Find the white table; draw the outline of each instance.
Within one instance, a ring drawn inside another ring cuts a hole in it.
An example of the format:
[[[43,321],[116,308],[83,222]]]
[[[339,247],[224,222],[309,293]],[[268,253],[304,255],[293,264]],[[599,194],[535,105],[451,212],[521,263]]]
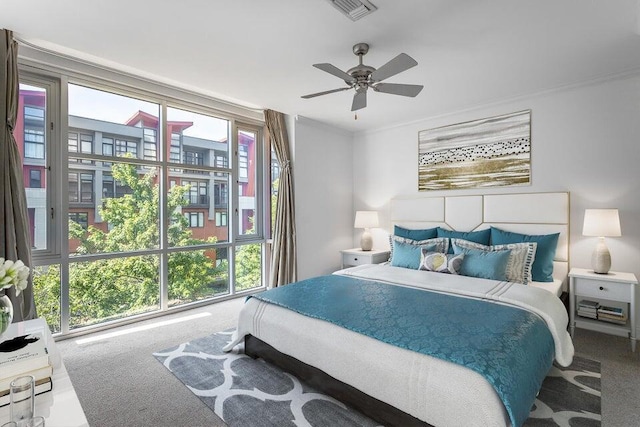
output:
[[[359,248],[352,249],[341,250],[342,266],[343,269],[347,267],[365,264],[376,264],[388,261],[389,257],[390,251],[386,250],[376,250],[364,251]]]
[[[636,348],[636,326],[637,294],[636,289],[638,282],[634,274],[630,273],[612,271],[607,274],[598,274],[590,270],[578,268],[572,268],[569,274],[570,282],[570,334],[574,335],[576,327],[605,333],[630,338],[632,353]],[[628,310],[628,320],[625,326],[577,316],[577,308],[579,299],[583,297],[599,301],[603,300],[627,304]]]
[[[53,387],[51,391],[35,396],[35,415],[44,416],[46,427],[88,427],[88,423],[65,367],[48,327],[44,319],[31,320],[12,324],[3,337],[5,339],[9,337],[37,332],[43,332],[53,368]],[[0,407],[0,425],[10,420],[10,406]]]

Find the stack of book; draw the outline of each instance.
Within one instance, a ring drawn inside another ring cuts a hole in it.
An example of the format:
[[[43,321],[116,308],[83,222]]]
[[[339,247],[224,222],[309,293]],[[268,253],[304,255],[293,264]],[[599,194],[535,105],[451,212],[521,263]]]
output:
[[[27,334],[29,335],[16,336],[0,343],[0,407],[9,404],[10,400],[10,383],[17,377],[29,375],[33,376],[35,380],[35,394],[43,393],[52,389],[52,384],[51,377],[53,372],[49,356],[42,333]]]
[[[594,319],[598,319],[598,311],[599,303],[595,301],[587,300],[580,300],[578,303],[577,313],[579,316]]]
[[[627,321],[627,316],[622,308],[613,306],[606,306],[600,305],[597,310],[598,320],[624,325]]]

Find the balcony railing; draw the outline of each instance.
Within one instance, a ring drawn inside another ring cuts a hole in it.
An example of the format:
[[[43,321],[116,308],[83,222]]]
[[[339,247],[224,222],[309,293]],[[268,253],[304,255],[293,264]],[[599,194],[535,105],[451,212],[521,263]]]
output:
[[[209,204],[209,196],[207,195],[186,195],[187,200],[189,203],[189,205],[201,205],[208,206]]]

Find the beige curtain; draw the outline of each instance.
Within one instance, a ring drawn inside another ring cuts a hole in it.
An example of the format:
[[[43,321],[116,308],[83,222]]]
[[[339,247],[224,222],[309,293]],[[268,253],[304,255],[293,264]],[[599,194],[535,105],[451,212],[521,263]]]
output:
[[[0,35],[0,192],[0,257],[14,261],[21,260],[26,266],[31,266],[31,251],[26,196],[23,179],[23,172],[21,158],[13,133],[18,111],[19,81],[17,65],[17,44],[13,39],[12,31],[1,30]],[[15,293],[15,288],[11,287],[5,291],[12,301],[14,309],[14,322],[36,318],[32,281],[30,277],[28,287],[16,298]]]
[[[289,141],[283,114],[272,110],[264,110],[266,126],[280,167],[280,173],[277,198],[277,204],[271,259],[270,283],[273,288],[297,281],[296,237],[295,218],[295,209],[293,187],[293,181],[291,169]]]

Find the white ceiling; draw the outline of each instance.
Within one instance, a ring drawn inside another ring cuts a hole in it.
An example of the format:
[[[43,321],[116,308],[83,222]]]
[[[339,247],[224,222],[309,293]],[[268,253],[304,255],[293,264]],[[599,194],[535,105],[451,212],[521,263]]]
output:
[[[82,1],[62,0],[3,0],[0,6],[0,27],[10,29],[21,39],[98,62],[137,72],[247,106],[274,109],[289,114],[306,116],[353,132],[390,126],[622,72],[640,67],[640,37],[638,33],[638,0],[372,0],[379,10],[353,23],[324,0],[186,0],[178,1],[106,0]],[[350,110],[352,91],[305,100],[299,96],[343,86],[342,80],[312,67],[313,63],[328,62],[345,71],[358,63],[351,45],[366,41],[371,47],[364,63],[378,68],[402,51],[415,58],[419,65],[386,81],[392,83],[424,84],[425,88],[416,99],[369,92],[367,108],[358,112],[358,121]]]

